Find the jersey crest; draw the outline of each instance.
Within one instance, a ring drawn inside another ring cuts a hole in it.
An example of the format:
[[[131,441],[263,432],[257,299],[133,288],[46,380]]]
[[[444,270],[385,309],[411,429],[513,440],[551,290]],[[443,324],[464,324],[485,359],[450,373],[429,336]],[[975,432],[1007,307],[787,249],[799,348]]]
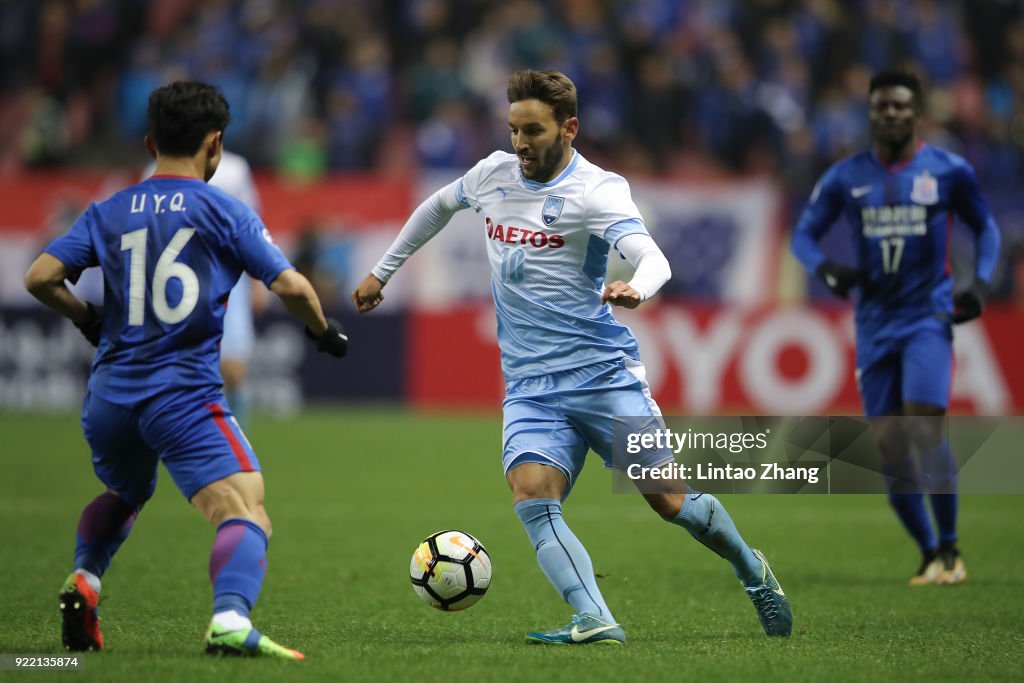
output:
[[[927,170],[913,178],[913,186],[910,198],[913,202],[922,205],[932,205],[938,202],[939,199],[937,178],[931,175]]]
[[[556,222],[560,216],[565,202],[563,197],[551,195],[546,197],[542,210],[542,218],[545,225],[549,226]]]

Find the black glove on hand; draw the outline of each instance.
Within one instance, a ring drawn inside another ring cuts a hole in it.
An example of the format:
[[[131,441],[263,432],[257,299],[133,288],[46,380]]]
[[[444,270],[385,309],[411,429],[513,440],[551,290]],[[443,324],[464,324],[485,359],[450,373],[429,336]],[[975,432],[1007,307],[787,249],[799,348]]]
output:
[[[980,316],[983,312],[985,301],[988,295],[988,285],[980,280],[975,280],[971,287],[954,295],[954,309],[952,320],[954,324],[960,324],[974,319]]]
[[[75,325],[92,346],[98,347],[100,339],[102,327],[102,309],[98,308],[91,303],[85,302],[89,311],[89,316],[86,322]]]
[[[315,342],[317,350],[338,358],[346,356],[348,345],[348,337],[345,333],[343,328],[337,320],[331,319],[327,319],[328,326],[326,331],[319,335],[314,334],[307,326],[305,329],[307,336]]]
[[[846,298],[851,288],[860,282],[862,275],[858,269],[840,265],[830,261],[825,261],[818,268],[815,275],[823,281],[833,294],[842,298]]]

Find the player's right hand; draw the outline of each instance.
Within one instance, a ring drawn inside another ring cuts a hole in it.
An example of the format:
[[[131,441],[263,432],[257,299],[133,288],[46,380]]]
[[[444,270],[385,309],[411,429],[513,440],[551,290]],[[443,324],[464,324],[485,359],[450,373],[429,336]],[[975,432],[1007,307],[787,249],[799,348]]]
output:
[[[352,294],[352,300],[357,311],[361,313],[369,312],[378,306],[383,300],[382,290],[385,284],[375,276],[369,273],[357,287]]]
[[[328,354],[334,357],[340,358],[346,356],[348,345],[348,337],[340,323],[336,320],[327,318],[327,328],[322,334],[318,335],[314,333],[307,327],[305,329],[307,336],[315,342],[317,350]]]
[[[89,312],[89,318],[84,322],[80,324],[75,324],[78,329],[92,346],[97,347],[99,343],[102,329],[102,310],[91,303],[85,302]]]
[[[840,265],[830,261],[825,261],[819,267],[815,273],[817,277],[823,281],[833,294],[842,298],[847,298],[850,289],[859,284],[862,278],[862,273],[858,269]]]

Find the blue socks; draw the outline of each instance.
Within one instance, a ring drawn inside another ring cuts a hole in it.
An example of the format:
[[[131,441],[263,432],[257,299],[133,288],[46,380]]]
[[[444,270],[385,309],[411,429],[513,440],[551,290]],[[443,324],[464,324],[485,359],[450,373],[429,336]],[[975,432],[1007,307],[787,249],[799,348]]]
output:
[[[938,533],[938,544],[943,545],[955,544],[957,537],[956,527],[958,510],[958,480],[957,465],[948,441],[943,441],[934,452],[922,456],[926,478],[926,487],[934,516]]]
[[[571,605],[577,614],[589,614],[598,616],[611,623],[616,623],[597,586],[591,561],[586,550],[564,522],[561,502],[554,499],[531,499],[517,503],[514,508],[517,515],[523,524],[531,543],[536,550],[538,563],[546,576],[567,603]]]
[[[677,516],[671,521],[687,530],[693,537],[731,563],[736,575],[745,587],[753,587],[761,584],[763,571],[762,564],[743,540],[723,505],[711,494],[695,492],[688,487],[682,508]]]
[[[84,508],[77,528],[75,556],[75,569],[84,569],[101,578],[109,566],[113,556],[128,536],[136,519],[140,506],[132,505],[119,496],[108,491],[100,495]]]
[[[214,599],[214,614],[235,609],[243,618],[248,616],[259,595],[266,569],[267,537],[260,526],[249,520],[234,518],[223,522],[218,528],[210,558],[209,570]]]
[[[906,529],[918,545],[922,553],[927,555],[935,551],[936,545],[931,524],[924,501],[924,495],[920,493],[889,493],[889,502]]]
[[[943,441],[935,451],[921,454],[922,472],[919,472],[912,457],[907,457],[901,463],[883,465],[883,474],[894,479],[890,486],[889,501],[901,522],[918,545],[922,553],[927,555],[935,551],[937,545],[953,545],[957,539],[956,525],[958,512],[957,478],[957,466],[948,441]],[[928,493],[938,532],[937,543],[924,499],[924,490]]]

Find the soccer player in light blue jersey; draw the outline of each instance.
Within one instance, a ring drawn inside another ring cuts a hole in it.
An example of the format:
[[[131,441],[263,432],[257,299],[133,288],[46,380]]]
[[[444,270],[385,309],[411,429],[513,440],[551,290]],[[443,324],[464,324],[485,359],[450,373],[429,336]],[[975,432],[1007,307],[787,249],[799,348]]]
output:
[[[956,465],[943,431],[951,384],[953,324],[969,321],[981,314],[998,255],[1000,234],[980,191],[973,169],[963,158],[922,142],[918,133],[924,95],[916,75],[899,71],[885,71],[874,76],[869,86],[869,117],[873,141],[871,149],[835,164],[819,180],[792,236],[792,250],[800,262],[824,281],[834,294],[845,298],[851,289],[859,290],[856,306],[857,379],[865,413],[874,419],[884,474],[892,481],[888,500],[922,552],[922,562],[910,585],[962,583],[967,575],[957,544]],[[949,256],[953,215],[958,215],[975,234],[976,262],[971,286],[954,295]],[[840,265],[828,260],[816,243],[842,213],[854,227],[855,266]],[[937,540],[923,498],[928,493],[938,532]],[[920,468],[911,453],[915,448],[922,459]],[[915,420],[895,420],[891,416],[907,416]]]
[[[73,651],[103,649],[97,608],[102,576],[156,487],[157,465],[162,461],[181,492],[217,528],[209,565],[214,615],[206,632],[206,652],[213,654],[260,655],[302,660],[302,653],[279,646],[254,628],[249,617],[263,583],[271,524],[264,506],[264,485],[257,457],[224,401],[218,365],[225,301],[243,272],[258,278],[280,297],[288,311],[304,323],[319,350],[340,357],[347,351],[347,339],[337,323],[324,318],[316,292],[281,253],[255,212],[207,183],[221,159],[223,133],[229,121],[228,104],[216,87],[194,82],[178,82],[157,89],[150,95],[147,148],[158,159],[154,176],[88,208],[65,235],[50,243],[24,276],[27,289],[40,301],[71,320],[97,348],[81,418],[96,474],[108,489],[83,510],[78,526],[73,570],[60,593],[63,645]],[[96,265],[104,274],[104,304],[101,311],[72,295],[64,281]]]
[[[478,163],[460,179],[436,192],[416,209],[384,257],[352,294],[357,310],[367,313],[381,303],[383,287],[408,257],[442,229],[458,210],[470,209],[477,214],[480,237],[487,245],[506,393],[504,403],[503,468],[513,494],[515,511],[525,528],[542,571],[575,613],[569,625],[526,635],[529,642],[558,644],[625,643],[625,631],[613,616],[596,583],[589,555],[563,519],[562,507],[591,447],[612,467],[612,425],[614,416],[661,417],[651,395],[633,332],[613,318],[611,306],[634,308],[655,294],[671,275],[667,261],[648,233],[625,180],[588,162],[571,146],[579,127],[575,85],[560,72],[527,70],[514,73],[508,82],[509,124],[514,154],[498,151]],[[762,555],[746,545],[720,502],[714,496],[680,488],[674,491],[643,494],[650,506],[666,520],[682,527],[732,564],[769,635],[789,636],[792,626],[792,609]],[[637,269],[631,281],[604,283],[609,251],[613,247]],[[662,452],[648,454],[648,466],[664,465],[672,455]]]

